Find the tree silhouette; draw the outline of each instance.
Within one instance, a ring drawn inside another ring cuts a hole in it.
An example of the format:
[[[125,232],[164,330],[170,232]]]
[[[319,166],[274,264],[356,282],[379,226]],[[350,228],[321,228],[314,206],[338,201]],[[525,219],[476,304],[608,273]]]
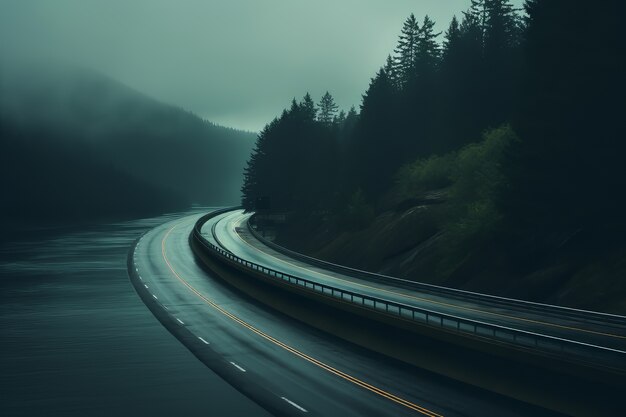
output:
[[[319,111],[318,117],[318,121],[326,125],[331,125],[334,121],[334,119],[337,113],[338,107],[335,102],[331,94],[327,91],[322,97],[318,105]]]
[[[455,54],[457,54],[460,48],[461,34],[460,25],[456,16],[454,16],[447,30],[444,35],[443,49],[442,56],[443,60],[449,63],[453,63],[456,59]]]
[[[415,69],[417,60],[417,56],[419,37],[419,25],[415,17],[412,13],[405,21],[399,37],[397,48],[395,50],[395,57],[396,67],[393,73],[397,77],[399,85],[403,87],[412,82],[416,74]]]
[[[440,48],[436,39],[441,33],[434,33],[435,22],[433,21],[426,15],[421,26],[418,31],[418,39],[415,56],[415,69],[417,77],[431,75],[437,66],[440,55]]]
[[[388,55],[385,65],[383,68],[390,82],[395,89],[400,89],[401,85],[400,78],[398,72],[398,66],[396,62],[392,56]]]
[[[307,92],[304,97],[300,105],[304,118],[309,121],[312,121],[316,119],[317,112],[318,110],[315,106],[314,102],[309,93]]]

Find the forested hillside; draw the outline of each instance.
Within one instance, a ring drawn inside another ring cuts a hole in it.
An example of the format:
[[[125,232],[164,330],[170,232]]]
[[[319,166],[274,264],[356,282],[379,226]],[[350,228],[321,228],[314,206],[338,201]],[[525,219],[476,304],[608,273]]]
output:
[[[34,223],[81,221],[105,218],[126,218],[185,208],[192,204],[219,205],[236,203],[240,197],[241,172],[254,142],[253,134],[217,126],[181,109],[158,102],[113,80],[91,71],[60,67],[40,68],[11,66],[3,65],[0,75],[0,165],[3,187],[1,215],[4,221],[14,224],[24,220]]]
[[[453,19],[444,33],[436,33],[432,19],[409,16],[402,27],[396,48],[372,79],[358,111],[338,112],[329,94],[315,106],[310,96],[295,102],[262,132],[246,170],[243,204],[247,208],[289,213],[289,222],[277,239],[298,249],[333,260],[420,280],[576,305],[624,309],[623,255],[626,251],[626,197],[626,165],[622,161],[626,146],[620,120],[624,113],[624,45],[619,35],[624,6],[620,1],[602,1],[602,7],[587,8],[565,0],[528,0],[520,11],[507,0],[472,0],[469,9]]]

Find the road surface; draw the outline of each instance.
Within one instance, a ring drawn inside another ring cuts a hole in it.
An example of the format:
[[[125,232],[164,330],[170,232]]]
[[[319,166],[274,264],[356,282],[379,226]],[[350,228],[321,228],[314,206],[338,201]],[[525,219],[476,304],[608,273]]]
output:
[[[305,263],[288,257],[266,246],[251,235],[246,225],[249,215],[240,210],[235,210],[209,220],[202,228],[203,236],[244,259],[275,270],[342,289],[456,316],[512,328],[619,350],[626,351],[626,328],[618,324],[567,315],[541,313],[511,306],[505,306],[434,295],[404,288],[352,277]],[[215,233],[213,237],[212,228]]]
[[[146,233],[131,250],[128,267],[132,269],[131,277],[138,292],[152,311],[171,332],[208,366],[246,395],[275,415],[364,416],[532,416],[553,415],[545,411],[414,368],[368,351],[311,328],[271,309],[242,294],[208,273],[197,262],[187,241],[198,215],[193,215],[169,222]],[[226,231],[243,219],[238,213],[221,223]],[[228,231],[229,236],[241,247],[253,250]]]

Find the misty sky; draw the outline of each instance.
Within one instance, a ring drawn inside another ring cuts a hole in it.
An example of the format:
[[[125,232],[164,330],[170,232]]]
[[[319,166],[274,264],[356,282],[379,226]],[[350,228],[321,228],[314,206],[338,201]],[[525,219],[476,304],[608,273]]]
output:
[[[229,126],[256,131],[260,129],[288,105],[292,97],[300,97],[309,90],[316,101],[328,88],[343,109],[359,103],[370,79],[394,47],[404,19],[412,12],[421,20],[426,13],[438,22],[439,30],[444,30],[452,17],[468,7],[468,0],[114,0],[0,0],[0,51],[4,60],[36,60],[46,62],[62,61],[94,68],[134,88],[165,102],[180,106],[212,121]]]

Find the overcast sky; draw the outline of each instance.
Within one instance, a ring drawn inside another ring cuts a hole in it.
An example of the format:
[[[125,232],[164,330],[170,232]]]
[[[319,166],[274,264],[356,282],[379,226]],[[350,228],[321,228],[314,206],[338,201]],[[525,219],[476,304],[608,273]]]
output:
[[[134,88],[165,102],[180,106],[216,123],[254,131],[259,130],[285,107],[294,96],[299,98],[309,90],[316,101],[328,89],[342,108],[357,105],[372,76],[395,46],[403,21],[412,11],[420,19],[428,13],[443,31],[452,17],[468,7],[469,0],[145,0],[0,0],[0,50],[3,59],[30,58],[34,56],[45,61],[59,60],[94,68]]]

